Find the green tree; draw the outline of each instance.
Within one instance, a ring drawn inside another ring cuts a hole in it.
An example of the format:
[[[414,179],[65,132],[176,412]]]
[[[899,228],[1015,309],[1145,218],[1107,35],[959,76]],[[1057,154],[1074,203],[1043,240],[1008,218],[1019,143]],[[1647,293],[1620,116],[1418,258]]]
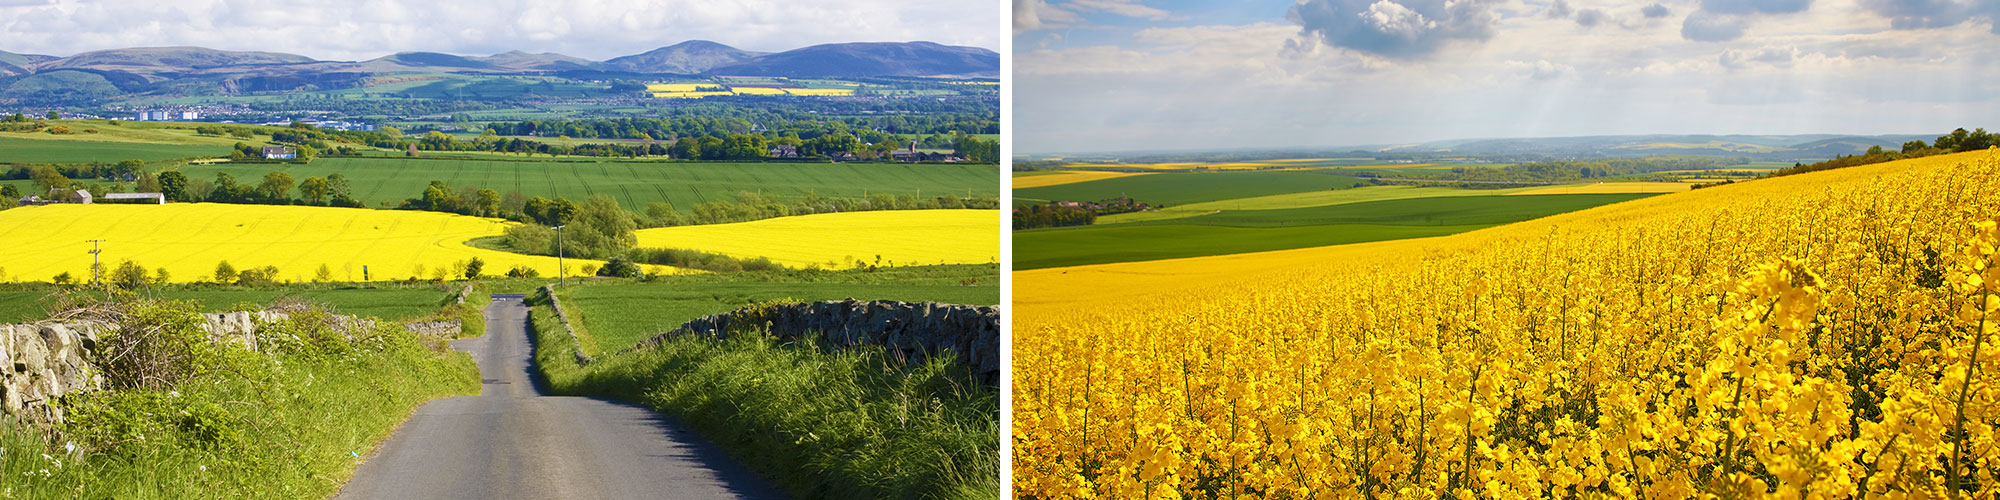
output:
[[[51,110],[46,113],[46,118],[50,120],[54,120],[59,119],[60,115],[57,111]]]
[[[212,278],[218,283],[225,284],[233,282],[238,277],[239,273],[232,265],[225,260],[220,262],[216,268]]]
[[[267,174],[257,188],[258,193],[270,201],[277,202],[290,202],[290,192],[293,188],[295,181],[292,175],[287,173],[274,171]]]
[[[497,191],[490,189],[480,189],[476,192],[474,203],[475,215],[487,217],[496,217],[500,216],[502,197]]]
[[[155,274],[152,279],[154,285],[159,286],[169,284],[171,275],[169,271],[164,267],[160,267],[155,270]]]
[[[465,273],[465,278],[470,280],[479,278],[484,265],[483,260],[475,256],[466,264]]]
[[[74,283],[74,279],[69,272],[63,272],[51,278],[53,284],[66,286]]]
[[[21,197],[19,190],[12,183],[7,185],[0,185],[0,197],[13,198],[17,198]]]
[[[573,220],[568,224],[563,235],[566,244],[578,249],[577,256],[589,258],[603,258],[621,254],[636,244],[635,232],[637,225],[631,213],[620,208],[611,197],[599,195],[591,198],[577,208]]]
[[[631,260],[624,256],[615,256],[610,258],[605,265],[597,270],[596,275],[601,276],[607,276],[627,278],[637,277],[641,271],[640,267]]]
[[[121,289],[132,290],[145,286],[149,282],[147,270],[130,260],[124,260],[111,274],[111,283]]]
[[[332,280],[332,272],[328,264],[322,264],[317,270],[315,276],[315,282],[325,283]]]
[[[192,201],[188,191],[189,181],[186,175],[176,170],[163,172],[158,177],[160,191],[168,200],[180,202]]]
[[[329,189],[328,182],[325,178],[317,177],[309,177],[299,183],[298,189],[302,198],[311,204],[317,205],[324,204],[329,194]]]
[[[66,188],[70,185],[70,180],[54,168],[46,165],[29,166],[29,176],[38,187],[45,191],[53,189]]]

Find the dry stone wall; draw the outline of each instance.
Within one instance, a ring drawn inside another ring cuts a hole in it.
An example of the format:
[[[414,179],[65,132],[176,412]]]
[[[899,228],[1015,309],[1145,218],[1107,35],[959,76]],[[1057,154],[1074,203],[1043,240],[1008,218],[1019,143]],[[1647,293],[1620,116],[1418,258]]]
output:
[[[62,421],[61,407],[52,404],[61,397],[74,392],[102,390],[105,381],[91,360],[98,339],[114,329],[114,325],[92,321],[78,321],[65,323],[49,322],[0,325],[0,412],[30,422],[44,423]],[[269,310],[202,314],[205,329],[217,343],[235,343],[253,351],[258,349],[256,331],[259,325],[289,318],[285,311]],[[456,335],[462,327],[457,321],[407,323],[404,328],[419,334]],[[334,315],[335,330],[347,332],[374,327],[374,319]]]
[[[783,339],[812,341],[824,348],[838,349],[862,345],[879,345],[906,359],[920,360],[949,352],[975,370],[987,384],[997,385],[1000,373],[999,309],[995,307],[889,301],[861,301],[849,298],[844,300],[755,307],[694,319],[676,330],[656,335],[632,348],[643,349],[680,335],[726,336],[732,333],[764,330]]]

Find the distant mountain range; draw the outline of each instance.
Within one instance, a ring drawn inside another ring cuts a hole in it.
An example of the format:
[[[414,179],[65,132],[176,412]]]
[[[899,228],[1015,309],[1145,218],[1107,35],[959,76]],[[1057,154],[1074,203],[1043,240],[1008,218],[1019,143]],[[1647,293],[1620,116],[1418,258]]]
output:
[[[793,77],[998,77],[999,54],[983,48],[947,46],[929,42],[871,42],[824,44],[775,53],[750,52],[711,41],[692,40],[634,55],[596,61],[553,53],[532,54],[516,51],[482,57],[426,52],[404,52],[364,61],[322,61],[299,55],[267,52],[226,51],[196,47],[150,47],[93,51],[65,57],[0,52],[0,76],[68,70],[127,73],[152,78],[193,75],[328,72],[399,72],[432,70],[507,73],[511,72],[592,70],[623,73]]]
[[[480,57],[428,52],[404,52],[363,61],[324,61],[293,54],[247,51],[227,51],[196,47],[148,47],[93,51],[65,57],[0,52],[0,95],[29,93],[89,96],[129,93],[172,93],[175,88],[198,89],[221,88],[224,92],[290,90],[310,85],[320,89],[349,87],[372,75],[409,73],[504,74],[549,74],[594,80],[655,78],[659,75],[750,76],[805,78],[826,77],[889,77],[998,78],[999,55],[984,48],[947,46],[929,42],[824,44],[775,53],[750,52],[711,41],[692,40],[638,54],[597,61],[553,53],[509,52]]]

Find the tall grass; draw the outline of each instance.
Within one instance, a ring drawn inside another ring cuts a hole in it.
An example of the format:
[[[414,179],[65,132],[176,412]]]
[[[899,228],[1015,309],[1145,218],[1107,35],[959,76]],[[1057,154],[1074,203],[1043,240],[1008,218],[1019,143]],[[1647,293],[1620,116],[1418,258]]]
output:
[[[66,398],[70,421],[45,430],[9,420],[0,423],[0,498],[323,498],[335,493],[369,452],[422,403],[440,397],[477,392],[476,366],[465,354],[439,351],[442,343],[424,342],[390,323],[350,341],[310,323],[300,322],[259,331],[264,354],[234,349],[206,370],[161,389],[117,389]]]
[[[792,345],[756,332],[718,339],[685,336],[650,348],[579,365],[571,353],[579,346],[561,327],[544,293],[531,299],[537,362],[558,394],[603,396],[640,403],[681,421],[795,495],[812,498],[998,498],[998,390],[983,385],[959,362],[937,358],[922,364],[904,364],[879,347],[830,352],[811,346]]]

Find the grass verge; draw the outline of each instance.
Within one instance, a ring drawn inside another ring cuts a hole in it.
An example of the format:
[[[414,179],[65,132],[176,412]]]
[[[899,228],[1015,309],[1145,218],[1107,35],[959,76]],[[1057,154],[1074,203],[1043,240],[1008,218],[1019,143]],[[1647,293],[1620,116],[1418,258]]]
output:
[[[530,297],[538,363],[556,394],[600,396],[641,403],[685,424],[777,484],[802,498],[998,498],[999,454],[998,390],[983,385],[962,365],[943,358],[918,366],[904,366],[878,347],[834,352],[780,342],[767,335],[751,333],[720,339],[684,337],[650,348],[579,365],[572,353],[580,346],[562,329],[544,292]]]
[[[176,373],[149,372],[143,382],[111,377],[112,390],[67,397],[63,402],[71,420],[46,431],[10,421],[0,422],[0,495],[9,498],[324,498],[336,492],[370,451],[422,403],[441,397],[477,392],[477,370],[469,356],[447,350],[439,339],[420,339],[389,323],[347,339],[329,329],[321,316],[309,312],[263,328],[257,334],[264,353],[213,343],[198,329],[194,306],[184,302],[142,302],[132,310],[162,333],[153,338],[199,339],[194,343],[150,345],[146,350],[179,349],[195,361]],[[120,342],[108,336],[104,345]]]

